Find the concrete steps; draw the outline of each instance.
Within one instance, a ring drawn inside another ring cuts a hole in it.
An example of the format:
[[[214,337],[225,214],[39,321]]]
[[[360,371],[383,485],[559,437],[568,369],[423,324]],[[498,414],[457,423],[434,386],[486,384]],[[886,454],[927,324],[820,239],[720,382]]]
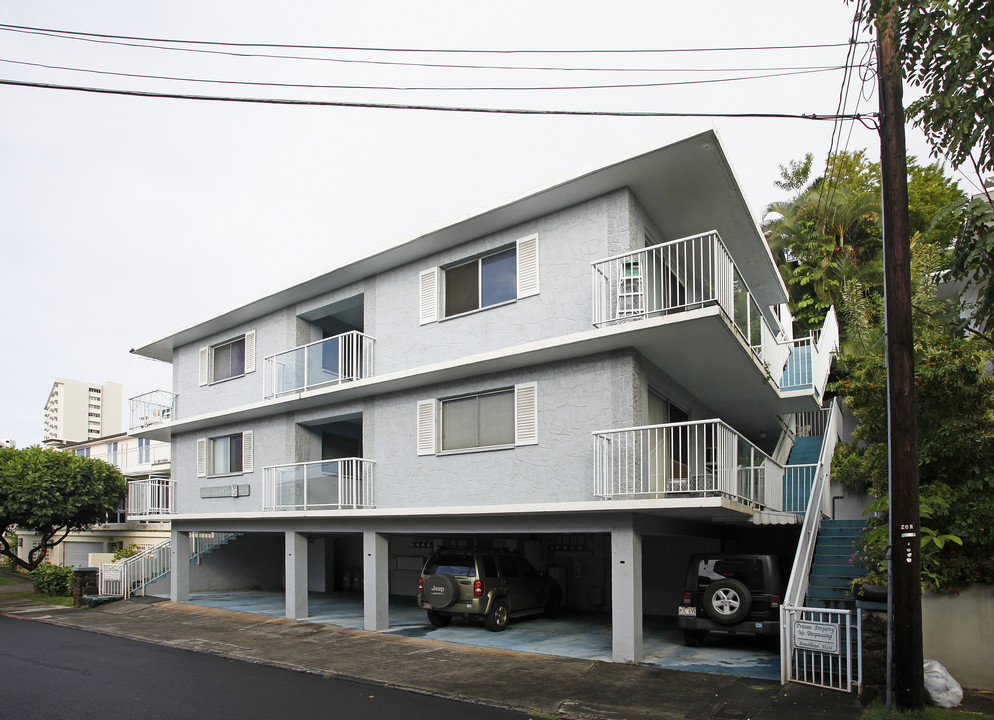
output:
[[[854,543],[867,525],[861,520],[822,520],[809,579],[808,592],[805,605],[811,607],[818,607],[851,609],[855,606],[850,584],[852,580],[865,574],[865,570],[855,566],[850,562],[854,549]]]

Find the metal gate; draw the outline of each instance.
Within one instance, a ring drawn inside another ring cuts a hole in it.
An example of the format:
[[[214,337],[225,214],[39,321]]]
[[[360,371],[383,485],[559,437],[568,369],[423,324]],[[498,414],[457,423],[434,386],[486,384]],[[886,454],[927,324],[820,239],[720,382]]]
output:
[[[785,621],[782,625],[784,636],[783,650],[786,654],[789,673],[788,680],[846,692],[860,689],[862,677],[861,619],[859,613],[848,610],[783,606]]]

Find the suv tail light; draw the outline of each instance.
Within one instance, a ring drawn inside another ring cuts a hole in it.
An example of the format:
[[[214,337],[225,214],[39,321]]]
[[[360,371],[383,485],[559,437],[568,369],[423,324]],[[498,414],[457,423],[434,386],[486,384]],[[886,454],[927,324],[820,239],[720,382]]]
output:
[[[693,598],[691,592],[684,592],[682,597],[682,601],[683,605],[693,605]]]
[[[779,609],[781,602],[781,595],[770,595],[770,609]]]
[[[474,597],[479,597],[483,596],[485,592],[483,582],[479,579],[474,582],[473,591]]]
[[[418,590],[419,594],[423,594],[424,592],[424,580],[423,578],[419,578],[418,583]]]

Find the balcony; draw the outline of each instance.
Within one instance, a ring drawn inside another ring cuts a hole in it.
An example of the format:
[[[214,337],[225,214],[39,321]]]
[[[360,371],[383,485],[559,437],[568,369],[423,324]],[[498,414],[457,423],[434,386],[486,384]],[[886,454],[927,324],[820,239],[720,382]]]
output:
[[[134,519],[160,518],[175,513],[174,501],[176,481],[153,477],[148,479],[129,482],[128,486],[127,509],[127,518]]]
[[[373,373],[373,352],[374,338],[357,331],[351,331],[336,336],[291,349],[265,358],[264,371],[264,398],[269,399],[292,393],[371,377]]]
[[[175,417],[174,413],[177,398],[177,394],[163,390],[155,390],[130,399],[130,429],[133,431],[168,422]]]
[[[700,421],[599,431],[595,433],[594,470],[595,496],[608,499],[646,499],[722,497],[754,507],[773,510],[783,510],[784,468],[721,420]]]
[[[373,495],[373,461],[354,457],[338,459],[264,467],[263,511],[290,511],[374,508]]]
[[[690,313],[717,306],[730,321],[735,334],[747,345],[781,392],[806,391],[819,399],[824,389],[832,356],[838,345],[838,326],[834,309],[830,310],[821,333],[797,340],[787,340],[782,330],[772,328],[717,232],[702,234],[618,255],[592,263],[593,323],[596,327],[606,327],[642,319]]]
[[[149,472],[170,465],[171,447],[170,443],[152,441],[147,445],[135,446],[131,445],[115,450],[105,446],[105,451],[100,453],[92,453],[90,457],[101,460],[115,466],[124,474]]]

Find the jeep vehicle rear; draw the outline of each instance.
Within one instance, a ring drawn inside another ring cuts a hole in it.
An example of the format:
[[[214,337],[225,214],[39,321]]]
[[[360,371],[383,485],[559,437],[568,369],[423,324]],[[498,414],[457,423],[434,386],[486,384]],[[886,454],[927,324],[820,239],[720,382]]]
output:
[[[700,646],[708,632],[753,635],[778,635],[780,626],[779,609],[786,582],[785,570],[787,565],[777,555],[759,554],[708,554],[692,556],[689,562],[681,604],[678,608],[678,625],[683,629],[685,644],[692,647]]]
[[[419,581],[418,604],[427,611],[429,622],[438,627],[448,626],[453,616],[481,617],[490,631],[504,630],[511,618],[540,613],[552,618],[558,615],[562,599],[562,591],[555,581],[542,575],[524,557],[504,551],[472,551],[443,549],[435,552],[428,558]]]

